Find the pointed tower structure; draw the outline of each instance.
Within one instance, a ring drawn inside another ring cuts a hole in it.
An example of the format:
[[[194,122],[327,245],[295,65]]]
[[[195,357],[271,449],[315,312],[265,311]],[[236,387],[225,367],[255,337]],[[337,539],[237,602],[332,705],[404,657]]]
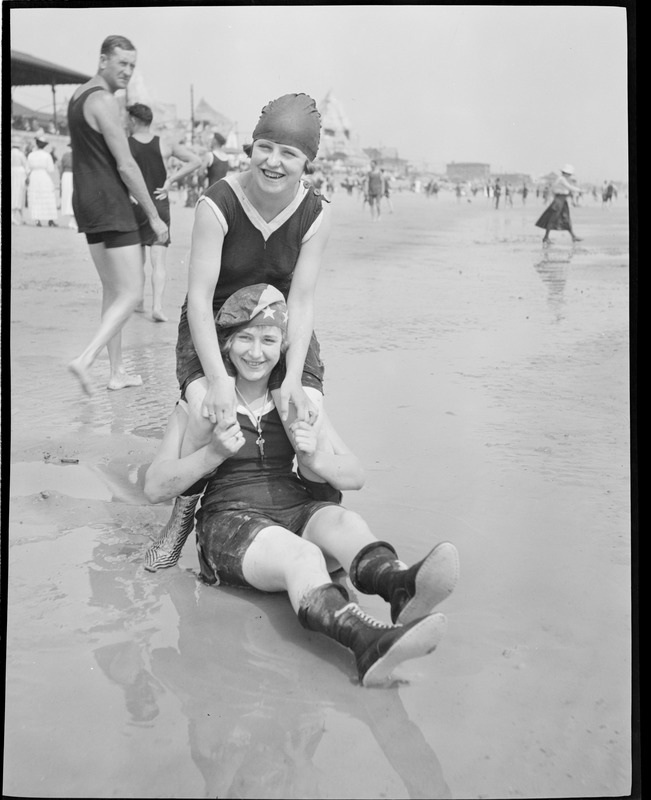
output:
[[[325,97],[318,105],[321,116],[321,136],[318,157],[330,161],[340,161],[344,163],[351,163],[360,161],[367,163],[368,159],[361,150],[356,134],[354,133],[347,115],[340,101],[333,95],[332,91],[328,91]]]

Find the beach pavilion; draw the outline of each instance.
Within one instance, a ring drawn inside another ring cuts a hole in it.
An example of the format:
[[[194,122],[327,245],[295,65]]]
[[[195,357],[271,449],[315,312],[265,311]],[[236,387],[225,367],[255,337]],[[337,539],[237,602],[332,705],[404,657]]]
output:
[[[20,86],[50,85],[52,90],[53,110],[53,120],[55,128],[57,127],[56,86],[69,84],[78,85],[82,84],[89,80],[91,76],[15,50],[11,50],[11,87]]]

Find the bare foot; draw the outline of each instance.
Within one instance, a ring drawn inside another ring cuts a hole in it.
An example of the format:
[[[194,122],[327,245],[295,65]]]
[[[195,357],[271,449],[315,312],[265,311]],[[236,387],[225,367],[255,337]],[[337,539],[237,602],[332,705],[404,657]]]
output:
[[[140,304],[134,309],[135,313],[144,313],[145,311],[144,304]]]
[[[161,310],[157,309],[152,309],[152,317],[153,321],[158,322],[167,322],[168,318]]]
[[[78,380],[82,389],[87,396],[91,396],[93,393],[93,387],[86,369],[81,364],[80,359],[76,359],[68,364],[68,369]]]
[[[141,386],[143,382],[140,375],[131,376],[126,373],[120,373],[115,376],[111,377],[107,385],[107,389],[112,390],[119,390],[125,388]]]

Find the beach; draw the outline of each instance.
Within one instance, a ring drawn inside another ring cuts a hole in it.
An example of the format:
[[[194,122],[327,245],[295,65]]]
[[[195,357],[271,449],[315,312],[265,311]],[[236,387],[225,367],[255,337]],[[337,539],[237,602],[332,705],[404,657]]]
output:
[[[358,684],[350,651],[300,627],[286,597],[201,584],[195,547],[189,539],[178,566],[152,575],[143,568],[143,554],[168,517],[172,506],[148,504],[142,482],[178,396],[174,353],[179,312],[185,294],[193,210],[173,203],[164,324],[151,321],[151,289],[147,286],[144,314],[135,314],[123,331],[126,367],[143,377],[143,387],[108,392],[108,357],[101,353],[92,371],[97,393],[87,399],[66,367],[96,330],[101,302],[100,284],[83,236],[67,228],[11,227],[10,455],[4,793],[13,796],[176,798],[544,798],[625,796],[631,789],[631,503],[629,369],[629,222],[626,196],[607,207],[587,196],[571,213],[580,244],[572,246],[567,232],[552,232],[552,246],[544,249],[535,222],[545,206],[535,196],[496,210],[487,198],[395,192],[377,224],[358,198],[337,190],[332,197],[333,228],[317,290],[315,327],[326,367],[325,404],[338,430],[368,468],[365,488],[344,494],[344,504],[365,516],[377,538],[393,542],[402,561],[413,564],[440,541],[452,541],[460,551],[461,577],[454,593],[438,609],[448,618],[448,631],[434,654],[400,665],[390,688],[364,689]],[[362,608],[388,622],[388,607],[378,596],[356,595]]]

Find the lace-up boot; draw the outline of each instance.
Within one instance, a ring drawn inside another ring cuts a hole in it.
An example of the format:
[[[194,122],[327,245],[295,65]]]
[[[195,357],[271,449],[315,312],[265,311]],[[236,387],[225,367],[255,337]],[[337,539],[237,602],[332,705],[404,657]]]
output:
[[[377,594],[391,604],[391,622],[405,624],[428,614],[453,591],[459,576],[459,561],[457,549],[450,542],[439,543],[423,560],[409,568],[399,560],[393,547],[387,542],[375,542],[364,547],[354,558],[350,568],[350,579],[356,589],[367,594]]]
[[[301,604],[298,617],[301,625],[307,629],[320,632],[334,639],[351,650],[355,656],[359,679],[364,686],[378,686],[386,683],[395,667],[406,660],[424,656],[435,649],[446,630],[446,618],[441,614],[432,614],[403,626],[383,623],[366,614],[356,603],[349,602],[347,591],[337,584],[327,584],[311,591]]]
[[[178,562],[184,545],[188,537],[193,530],[195,521],[194,514],[200,494],[194,495],[181,495],[176,498],[170,518],[158,538],[148,549],[145,554],[145,569],[152,572],[174,566]]]

